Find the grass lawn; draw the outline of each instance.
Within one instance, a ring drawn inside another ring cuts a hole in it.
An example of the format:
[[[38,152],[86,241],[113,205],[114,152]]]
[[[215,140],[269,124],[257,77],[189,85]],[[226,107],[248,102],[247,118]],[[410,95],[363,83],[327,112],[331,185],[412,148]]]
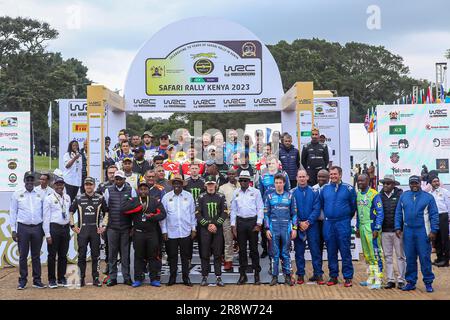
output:
[[[48,171],[49,169],[49,157],[35,155],[34,157],[35,171],[39,172],[44,171]],[[54,169],[58,168],[59,164],[59,159],[57,158],[53,159],[52,160],[51,169],[52,173]]]

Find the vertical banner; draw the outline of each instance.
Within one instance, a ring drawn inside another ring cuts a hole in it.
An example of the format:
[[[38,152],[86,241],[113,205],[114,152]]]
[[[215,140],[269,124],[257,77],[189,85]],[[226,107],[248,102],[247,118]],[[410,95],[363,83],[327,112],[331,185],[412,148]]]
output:
[[[425,105],[383,105],[377,106],[378,143],[379,175],[393,174],[401,185],[408,185],[408,180],[411,175],[420,175],[423,166],[427,167],[428,171],[437,170],[442,183],[450,184],[449,164],[450,154],[450,129],[449,108],[444,104],[429,104]]]
[[[88,86],[87,89],[88,121],[88,164],[87,162],[88,175],[92,177],[96,180],[96,185],[103,181],[103,173],[102,175],[103,167],[104,147],[103,124],[103,118],[105,110],[103,95],[104,87],[102,86]]]
[[[23,177],[25,172],[31,169],[31,165],[30,118],[30,112],[0,112],[0,192],[13,192],[22,186]]]
[[[297,133],[298,145],[301,149],[304,143],[310,142],[311,132],[313,125],[314,118],[313,111],[313,101],[314,97],[313,90],[313,82],[298,82],[295,84],[297,93],[296,97]]]

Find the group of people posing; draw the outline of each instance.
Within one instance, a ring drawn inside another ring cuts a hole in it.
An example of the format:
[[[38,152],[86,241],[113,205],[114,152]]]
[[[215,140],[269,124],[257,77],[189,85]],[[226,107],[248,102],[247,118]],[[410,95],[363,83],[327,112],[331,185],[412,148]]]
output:
[[[431,293],[434,276],[431,269],[431,240],[442,239],[438,258],[448,264],[448,223],[447,228],[447,244],[442,238],[443,224],[439,225],[440,214],[448,214],[449,196],[437,181],[432,193],[421,191],[419,177],[410,177],[410,190],[402,194],[393,176],[385,177],[381,193],[369,187],[370,179],[365,173],[358,177],[358,190],[342,181],[342,169],[329,163],[327,146],[320,142],[318,130],[314,130],[312,141],[303,148],[302,157],[292,145],[292,136],[283,135],[278,158],[266,147],[253,168],[247,151],[229,153],[229,163],[218,164],[214,159],[203,160],[195,158],[195,148],[188,148],[186,160],[178,164],[171,151],[175,146],[165,148],[166,155],[154,155],[151,161],[145,159],[145,147],[134,148],[134,158],[128,154],[106,168],[107,181],[96,186],[93,177],[83,177],[82,194],[71,194],[66,179],[77,158],[76,148],[69,148],[64,177],[55,177],[52,190],[48,185],[34,186],[34,173],[28,172],[24,176],[25,188],[14,193],[11,201],[10,220],[14,240],[19,242],[20,272],[18,290],[26,287],[28,273],[27,258],[30,248],[33,267],[33,287],[43,288],[40,267],[40,251],[44,235],[48,246],[48,279],[50,288],[67,285],[65,277],[71,228],[77,235],[80,284],[85,286],[87,245],[91,250],[93,284],[102,286],[99,276],[99,260],[101,237],[105,240],[107,252],[107,286],[117,285],[117,272],[119,259],[125,285],[141,287],[148,271],[151,286],[161,286],[162,249],[166,251],[170,271],[168,286],[176,284],[179,255],[181,259],[182,280],[185,285],[192,286],[189,276],[194,241],[198,241],[202,272],[201,285],[207,285],[212,256],[217,286],[223,286],[222,271],[232,271],[235,240],[239,249],[239,286],[248,282],[247,273],[254,272],[254,283],[259,285],[261,268],[258,243],[264,248],[261,257],[270,256],[271,285],[277,285],[280,261],[285,284],[292,285],[305,283],[305,248],[309,248],[312,259],[313,273],[308,280],[330,286],[338,284],[339,271],[338,252],[342,259],[342,271],[345,287],[351,287],[354,274],[351,254],[352,220],[356,214],[356,236],[360,237],[369,274],[368,280],[360,284],[373,289],[382,288],[383,278],[387,277],[385,288],[395,287],[392,256],[395,248],[399,267],[398,287],[404,290],[413,290],[417,281],[417,256],[420,260],[427,290]],[[326,282],[323,276],[322,253],[325,243],[327,251],[329,278]],[[294,275],[289,252],[292,240],[294,244],[296,270]],[[130,246],[134,247],[134,280],[130,274]],[[225,175],[219,168],[227,164]],[[41,175],[45,181],[49,176]]]

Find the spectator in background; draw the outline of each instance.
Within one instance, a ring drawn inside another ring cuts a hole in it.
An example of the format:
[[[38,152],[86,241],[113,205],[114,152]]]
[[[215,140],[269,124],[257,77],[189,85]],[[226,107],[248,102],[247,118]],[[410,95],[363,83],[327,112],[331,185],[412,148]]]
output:
[[[317,184],[317,175],[320,170],[328,168],[329,160],[329,154],[327,145],[319,142],[319,130],[315,128],[311,132],[311,141],[303,147],[301,157],[301,163],[304,168],[307,171],[309,178],[308,184],[312,186]]]
[[[160,136],[159,141],[160,143],[158,148],[157,149],[158,155],[165,157],[163,158],[166,159],[167,159],[167,154],[166,152],[168,147],[170,143],[170,138],[169,134],[165,133],[164,133]]]
[[[232,161],[232,155],[236,153],[237,152],[241,151],[242,147],[241,143],[238,140],[238,134],[236,130],[231,128],[228,132],[228,139],[225,145],[225,150],[224,154],[225,158],[224,159],[225,163],[228,163]]]
[[[64,155],[63,161],[64,163],[63,176],[65,183],[66,192],[70,197],[71,201],[73,201],[77,194],[81,185],[82,177],[82,156],[79,150],[79,145],[77,141],[74,140],[69,143],[67,152]]]
[[[127,135],[125,135],[123,131],[120,131],[118,137],[118,143],[114,146],[113,150],[114,156],[114,158],[117,158],[118,157],[120,153],[121,147],[122,142],[127,141],[128,141]]]
[[[367,174],[368,172],[368,170],[367,163],[364,163],[363,165],[362,174]]]
[[[145,153],[144,158],[150,163],[152,163],[153,157],[157,155],[158,153],[157,147],[153,145],[154,135],[149,131],[145,131],[142,136],[143,145],[142,146],[143,148]]]
[[[207,159],[208,161],[208,152],[207,150],[210,145],[211,145],[212,141],[212,137],[210,133],[206,132],[202,135],[202,160],[206,161]]]
[[[164,161],[164,156],[160,155],[158,155],[153,158],[153,160],[152,167],[154,168],[159,165],[163,165]]]
[[[175,147],[176,153],[181,153],[176,157],[184,157],[185,155],[186,150],[191,146],[191,136],[188,130],[184,128],[181,128],[177,130],[177,134],[176,135],[177,141],[174,145]],[[180,154],[183,153],[183,155]]]
[[[163,166],[166,173],[166,178],[169,179],[173,176],[171,175],[180,174],[181,172],[181,164],[176,158],[176,149],[174,145],[169,145],[167,149],[167,152],[168,158],[163,162]]]
[[[132,169],[132,171],[140,176],[143,176],[147,170],[151,169],[151,167],[148,161],[144,159],[144,156],[146,151],[144,147],[145,146],[141,146],[136,149],[133,150],[134,154],[133,164]]]
[[[300,157],[299,150],[292,145],[292,137],[289,133],[285,133],[280,147],[279,154],[279,159],[282,165],[283,169],[288,175],[291,187],[296,186],[297,182],[297,172],[300,167]]]
[[[105,169],[105,173],[108,167],[115,164],[114,155],[113,151],[110,149],[111,139],[110,137],[106,136],[105,139],[105,155],[104,159],[103,168]]]
[[[322,134],[321,136],[320,134],[319,141],[320,143],[325,144],[326,142],[326,136]]]
[[[141,146],[141,137],[138,135],[133,135],[131,139],[131,143],[130,146],[132,150],[137,148]]]
[[[377,189],[377,176],[375,174],[375,168],[372,164],[368,169],[367,172],[367,174],[369,178],[369,187],[373,189]]]
[[[46,197],[54,192],[54,190],[49,186],[51,177],[49,173],[42,173],[40,176],[40,185],[36,187],[35,186],[35,191],[40,194],[42,199],[45,199]]]
[[[119,169],[121,168],[123,159],[128,158],[133,159],[133,155],[130,149],[130,145],[128,141],[123,141],[121,144],[121,148],[119,153],[117,153],[116,163],[116,167],[117,165]]]
[[[227,180],[224,175],[219,172],[217,164],[212,160],[208,160],[206,163],[206,171],[204,175],[204,177],[208,176],[209,175],[214,176],[215,179],[218,187],[219,187],[227,183]]]
[[[190,164],[195,163],[199,164],[199,173],[200,175],[204,174],[205,170],[205,164],[202,160],[197,158],[197,150],[193,147],[192,146],[188,149],[186,157],[181,165],[181,171],[184,179],[186,179],[190,177]]]
[[[160,166],[156,166],[154,170],[155,170],[156,176],[156,183],[161,186],[163,187],[165,193],[167,193],[173,190],[173,188],[168,179],[166,179],[166,173],[164,168],[161,164]]]
[[[122,169],[125,176],[126,182],[135,190],[137,190],[140,175],[132,171],[133,167],[133,159],[129,158],[125,158],[122,163]]]

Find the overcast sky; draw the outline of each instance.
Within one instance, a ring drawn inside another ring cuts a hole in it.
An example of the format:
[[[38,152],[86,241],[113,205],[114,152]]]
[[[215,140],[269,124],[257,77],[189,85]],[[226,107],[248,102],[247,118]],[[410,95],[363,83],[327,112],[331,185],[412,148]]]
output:
[[[279,0],[275,1],[257,0],[210,0],[206,1],[186,0],[144,1],[132,0],[126,1],[120,0],[108,1],[104,0],[86,1],[51,0],[0,0],[0,15],[23,16],[46,21],[61,32],[59,38],[49,44],[49,50],[61,51],[65,58],[74,57],[80,59],[89,69],[89,78],[112,89],[123,89],[127,71],[132,59],[142,44],[161,28],[168,24],[183,18],[199,16],[209,16],[225,18],[239,23],[253,32],[266,44],[274,44],[281,40],[291,41],[300,38],[319,38],[342,43],[355,41],[384,46],[391,51],[404,57],[413,77],[435,80],[435,62],[444,61],[445,50],[450,48],[450,19],[447,0],[410,1],[396,0],[337,0],[333,1],[317,0]],[[372,21],[373,5],[380,9],[379,29],[368,28],[367,21]]]

